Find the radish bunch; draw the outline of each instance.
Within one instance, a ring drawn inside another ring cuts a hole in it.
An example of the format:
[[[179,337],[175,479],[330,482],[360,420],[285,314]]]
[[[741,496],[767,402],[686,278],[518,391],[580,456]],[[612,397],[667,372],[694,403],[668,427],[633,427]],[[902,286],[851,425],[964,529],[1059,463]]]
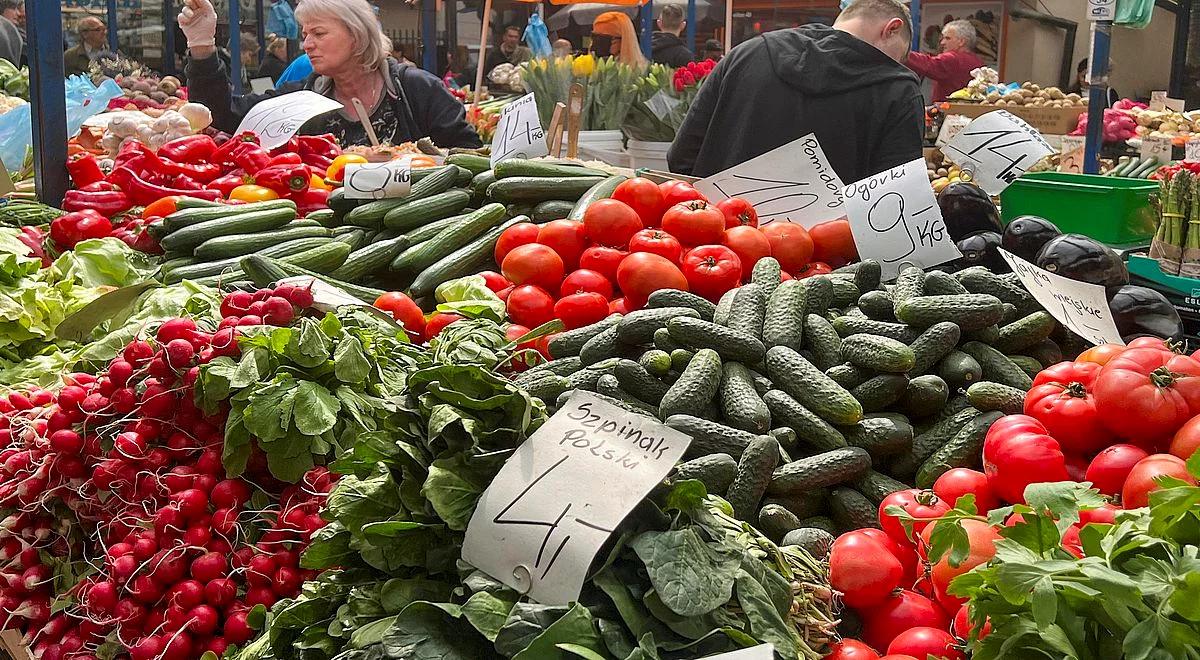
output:
[[[256,325],[288,326],[303,310],[313,305],[313,295],[310,288],[290,285],[281,285],[275,288],[260,289],[254,292],[238,291],[228,294],[223,300],[221,306],[222,319],[219,328]]]

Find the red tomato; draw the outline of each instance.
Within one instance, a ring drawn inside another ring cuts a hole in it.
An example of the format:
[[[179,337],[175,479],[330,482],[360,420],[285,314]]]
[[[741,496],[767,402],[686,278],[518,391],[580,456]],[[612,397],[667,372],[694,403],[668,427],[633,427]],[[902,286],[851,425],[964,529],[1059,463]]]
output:
[[[787,281],[795,278],[786,271],[781,271],[780,275],[781,277],[781,282]]]
[[[1168,453],[1186,461],[1200,448],[1200,417],[1193,417],[1176,432],[1169,446]]]
[[[830,557],[830,586],[843,593],[843,600],[847,605],[857,608],[868,607],[882,603],[899,585],[904,573],[902,564],[882,543],[860,532],[850,532],[840,536],[832,546]]]
[[[880,660],[919,660],[913,656],[905,654],[890,654],[880,657]]]
[[[690,246],[720,244],[725,228],[724,215],[716,208],[703,201],[691,201],[672,206],[663,214],[662,229],[677,238],[683,245]]]
[[[401,292],[389,292],[380,296],[374,303],[375,307],[392,315],[395,320],[402,325],[411,338],[419,339],[424,335],[426,324],[424,314],[417,304],[408,296]]]
[[[818,261],[812,261],[795,275],[795,279],[803,279],[814,276],[828,274],[832,272],[832,268],[826,263]]]
[[[888,551],[900,561],[905,573],[902,579],[902,583],[909,583],[917,579],[918,567],[921,562],[914,547],[911,542],[898,543],[882,530],[875,528],[862,528],[853,531],[867,535],[886,547]]]
[[[718,202],[717,207],[725,215],[726,229],[742,226],[758,227],[758,215],[752,204],[743,199],[734,197]]]
[[[625,181],[618,185],[611,197],[624,203],[633,209],[646,227],[656,227],[660,224],[663,212],[665,208],[663,193],[659,186],[649,179],[641,177],[636,177]]]
[[[515,285],[511,285],[501,290],[496,292],[498,298],[502,301],[507,301],[508,296],[515,287]]]
[[[1038,374],[1037,378],[1041,381],[1028,391],[1024,401],[1024,413],[1041,421],[1051,436],[1057,440],[1064,452],[1090,455],[1112,444],[1116,439],[1101,422],[1094,397],[1089,390],[1087,380],[1094,379],[1100,367],[1094,363],[1082,362],[1077,369],[1075,363],[1066,362],[1055,365]],[[1063,372],[1063,380],[1053,380],[1055,369]],[[1082,376],[1078,381],[1073,378],[1077,375]]]
[[[995,543],[1000,537],[997,531],[985,522],[972,519],[964,519],[959,522],[967,533],[970,548],[967,558],[957,567],[950,565],[948,553],[932,567],[931,576],[937,601],[945,611],[956,611],[966,600],[949,594],[947,590],[950,583],[954,578],[991,559],[996,554]],[[933,529],[939,524],[956,524],[952,522],[936,522],[926,527],[922,534],[925,547],[929,547]]]
[[[1092,509],[1081,509],[1079,513],[1080,517],[1080,525],[1084,525],[1093,523],[1100,524],[1113,524],[1115,521],[1115,515],[1121,509],[1112,503],[1105,503],[1103,506]]]
[[[814,252],[814,242],[809,232],[802,225],[781,221],[777,221],[764,226],[761,230],[769,242],[771,253],[780,263],[783,270],[794,273],[801,273],[813,258]]]
[[[485,279],[485,284],[492,292],[498,292],[513,285],[500,274],[490,270],[479,272]]]
[[[533,285],[522,285],[514,288],[507,297],[506,306],[508,316],[516,323],[532,328],[536,327],[554,318],[554,299],[545,290]]]
[[[603,246],[593,246],[584,250],[580,257],[580,268],[596,272],[607,278],[612,284],[616,284],[617,280],[616,276],[619,265],[629,253],[625,251]]]
[[[679,241],[670,234],[662,230],[653,228],[640,230],[629,241],[629,252],[646,252],[660,255],[675,263],[679,263],[682,253],[682,247]]]
[[[609,306],[609,310],[610,314],[620,314],[624,315],[632,311],[629,307],[625,298],[623,296],[610,301]]]
[[[933,485],[933,490],[944,502],[948,503],[953,507],[963,495],[970,494],[974,495],[977,513],[983,514],[997,507],[999,503],[989,485],[987,476],[982,472],[966,468],[953,468],[940,476]]]
[[[1200,362],[1190,357],[1155,348],[1130,348],[1109,360],[1099,374],[1092,389],[1101,421],[1120,438],[1163,442],[1168,441],[1182,425],[1200,412],[1200,371]]]
[[[830,647],[830,653],[824,656],[823,660],[880,660],[880,656],[872,649],[864,643],[854,639],[844,638],[839,642],[833,643]]]
[[[677,180],[671,180],[658,185],[663,196],[663,209],[665,210],[677,204],[694,200],[707,201],[703,194],[698,191],[690,184],[686,182]]]
[[[969,604],[963,604],[959,609],[953,620],[952,626],[952,630],[957,637],[971,641],[977,638],[981,640],[987,636],[991,631],[990,619],[985,618],[983,626],[977,630],[971,626],[969,610]]]
[[[530,284],[552,291],[559,289],[564,275],[564,262],[558,253],[549,246],[534,243],[519,246],[510,251],[501,264],[501,270],[505,278],[517,285]]]
[[[427,341],[438,335],[446,327],[451,324],[464,319],[462,315],[451,313],[441,313],[440,312],[432,315],[426,324],[425,329],[425,337]]]
[[[985,438],[983,450],[983,466],[993,492],[1005,502],[1024,503],[1024,490],[1028,484],[1069,480],[1065,458],[1058,443],[1047,432],[1044,426],[1034,418],[1024,415],[1009,415],[997,420],[989,429]]]
[[[600,199],[589,205],[584,214],[583,222],[587,238],[594,243],[623,249],[627,246],[631,237],[643,228],[643,224],[636,211],[622,202],[612,199]]]
[[[579,269],[567,275],[560,287],[560,296],[565,296],[575,293],[586,292],[597,293],[604,296],[606,300],[611,298],[613,294],[612,283],[601,273],[586,269]]]
[[[1093,384],[1102,367],[1097,363],[1077,360],[1078,361],[1065,361],[1054,364],[1040,371],[1033,379],[1032,386],[1036,387],[1047,383],[1059,383],[1064,385],[1074,382],[1078,382],[1090,388]]]
[[[888,654],[905,654],[925,659],[931,655],[936,658],[944,658],[948,660],[962,660],[966,657],[956,646],[956,639],[946,631],[941,629],[930,627],[916,627],[902,633],[896,637],[888,647]]]
[[[1117,444],[1104,449],[1096,455],[1088,466],[1085,475],[1085,479],[1091,482],[1095,488],[1106,495],[1115,496],[1119,494],[1130,472],[1136,464],[1149,455],[1144,449],[1130,444]]]
[[[560,333],[551,333],[553,334],[546,335],[540,338],[535,341],[535,348],[547,362],[552,359],[548,347],[550,341]]]
[[[1092,362],[1100,365],[1104,365],[1114,357],[1125,351],[1127,347],[1116,344],[1101,344],[1086,350],[1076,358],[1076,362]]]
[[[736,253],[727,247],[718,245],[703,245],[690,250],[683,256],[682,267],[690,291],[714,301],[718,300],[723,294],[739,285],[742,278],[742,264]]]
[[[569,271],[577,268],[580,255],[586,246],[586,241],[583,223],[569,220],[555,220],[540,226],[537,242],[553,249],[561,258],[565,269]]]
[[[539,226],[530,222],[523,222],[511,226],[503,231],[498,240],[494,249],[494,259],[496,264],[502,264],[504,259],[509,252],[516,247],[527,244],[536,243],[540,230]]]
[[[761,258],[771,256],[771,244],[766,235],[755,227],[742,225],[727,229],[722,237],[722,243],[737,254],[743,266],[743,279],[748,280],[754,266]]]
[[[522,354],[510,361],[509,364],[515,371],[522,371],[540,362],[536,358],[532,358],[527,354]],[[511,323],[505,328],[505,338],[510,341],[515,341],[519,339],[530,331],[530,329],[522,325]],[[517,344],[516,349],[519,351],[532,350],[536,350],[536,340]]]
[[[895,637],[906,630],[919,626],[927,626],[941,628],[947,626],[947,616],[937,604],[927,597],[910,590],[901,590],[891,595],[880,604],[861,613],[863,620],[862,639],[875,648],[887,648]]]
[[[892,493],[883,499],[878,508],[878,519],[883,530],[896,544],[910,544],[914,541],[909,538],[904,527],[898,518],[885,512],[891,506],[898,506],[915,518],[922,519],[939,518],[952,508],[931,490],[908,489]],[[918,534],[929,524],[928,520],[917,520],[912,523],[913,533]]]
[[[1070,553],[1077,558],[1082,558],[1084,555],[1080,537],[1080,526],[1077,524],[1068,527],[1062,534],[1060,543],[1064,550]]]
[[[1167,476],[1181,480],[1192,485],[1196,485],[1196,479],[1188,471],[1184,460],[1169,454],[1154,454],[1138,462],[1128,475],[1122,489],[1122,506],[1126,509],[1131,509],[1148,506],[1150,492],[1157,490],[1161,487],[1154,481],[1156,477]]]
[[[633,253],[622,260],[617,271],[618,285],[626,299],[627,306],[638,308],[644,305],[650,293],[660,289],[669,288],[689,290],[688,282],[678,266],[661,256],[650,253]]]
[[[554,315],[563,321],[565,328],[569,330],[586,326],[601,320],[609,315],[608,299],[597,293],[582,292],[568,295],[559,299],[554,305]]]
[[[1160,338],[1147,336],[1136,338],[1130,341],[1125,348],[1154,348],[1164,350],[1173,351],[1172,345],[1165,340]]]
[[[809,231],[813,244],[813,259],[824,262],[835,268],[857,260],[858,254],[848,220],[841,219],[823,223],[811,227]]]

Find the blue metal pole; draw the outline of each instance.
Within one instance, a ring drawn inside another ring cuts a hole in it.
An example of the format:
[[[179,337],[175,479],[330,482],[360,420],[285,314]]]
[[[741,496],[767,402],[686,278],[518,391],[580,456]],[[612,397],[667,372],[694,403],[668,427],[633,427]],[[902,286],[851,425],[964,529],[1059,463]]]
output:
[[[118,20],[117,5],[117,0],[107,0],[107,14],[109,49],[115,54],[118,50],[118,29],[117,24]]]
[[[243,95],[240,35],[240,0],[229,0],[229,46],[231,65],[231,76],[234,95]]]
[[[699,51],[696,42],[696,29],[697,15],[696,0],[688,0],[686,22],[686,41],[689,48],[697,55]]]
[[[651,40],[654,22],[653,15],[653,0],[649,0],[641,7],[641,26],[640,45],[644,56],[649,59],[652,53]]]
[[[437,38],[436,9],[435,0],[421,0],[421,7],[422,68],[429,72],[437,74]]]
[[[1092,45],[1090,57],[1088,112],[1083,171],[1087,174],[1100,174],[1099,157],[1102,143],[1103,114],[1107,105],[1110,46],[1112,25],[1112,21],[1093,21],[1092,26]]]
[[[260,49],[260,57],[265,57],[266,53],[266,30],[265,26],[266,18],[264,0],[256,0],[257,33]]]
[[[913,31],[912,38],[911,50],[916,51],[920,50],[921,41],[920,37],[921,33],[920,20],[921,14],[921,0],[911,0],[910,8],[912,27]]]
[[[68,186],[66,166],[67,154],[67,131],[64,83],[64,66],[61,3],[41,0],[26,0],[27,28],[30,75],[30,103],[37,111],[32,113],[33,160],[37,195],[42,202],[55,206],[60,206]]]
[[[168,74],[172,74],[176,73],[175,62],[175,37],[176,19],[175,9],[176,3],[172,0],[163,0],[164,40],[163,69],[164,73]]]

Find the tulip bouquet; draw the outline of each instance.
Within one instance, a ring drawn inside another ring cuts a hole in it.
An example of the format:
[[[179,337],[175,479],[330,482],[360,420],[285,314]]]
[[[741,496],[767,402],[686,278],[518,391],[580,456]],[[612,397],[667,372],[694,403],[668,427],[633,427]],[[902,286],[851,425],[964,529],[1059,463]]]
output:
[[[704,81],[716,65],[711,59],[674,69],[660,65],[653,65],[644,77],[638,80],[634,99],[622,125],[623,132],[631,139],[646,141],[672,141]]]
[[[544,125],[548,127],[556,102],[566,103],[571,85],[577,82],[583,85],[586,91],[582,115],[582,130],[619,130],[634,100],[634,93],[639,80],[644,75],[641,70],[618,62],[613,58],[596,58],[589,53],[577,56],[532,60],[523,64],[522,78],[526,88],[534,93],[540,117]]]

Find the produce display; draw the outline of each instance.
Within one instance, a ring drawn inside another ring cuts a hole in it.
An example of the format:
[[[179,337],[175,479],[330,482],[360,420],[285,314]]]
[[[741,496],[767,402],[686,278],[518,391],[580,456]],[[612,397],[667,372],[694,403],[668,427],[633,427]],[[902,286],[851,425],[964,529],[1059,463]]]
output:
[[[1076,93],[1065,93],[1057,87],[1049,86],[1044,88],[1035,83],[1027,81],[1022,83],[1000,83],[996,70],[984,67],[972,71],[972,79],[965,88],[950,95],[949,100],[971,100],[1000,107],[1009,106],[1052,107],[1075,107],[1087,105],[1087,98]]]
[[[1200,179],[1188,167],[1176,166],[1163,169],[1160,180],[1158,229],[1150,246],[1149,256],[1158,260],[1161,272],[1191,277],[1200,276],[1200,229],[1197,225],[1200,221]]]

